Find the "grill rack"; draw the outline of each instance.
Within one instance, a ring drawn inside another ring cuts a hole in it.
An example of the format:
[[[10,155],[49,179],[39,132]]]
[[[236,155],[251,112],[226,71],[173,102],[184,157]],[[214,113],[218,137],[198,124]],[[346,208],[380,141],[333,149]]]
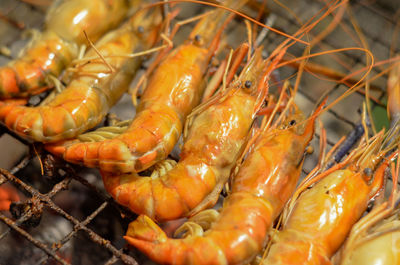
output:
[[[35,263],[40,264],[81,264],[76,260],[67,260],[60,256],[57,251],[61,249],[80,233],[84,234],[92,244],[102,250],[106,250],[109,254],[105,260],[104,264],[136,264],[147,261],[138,253],[134,250],[125,248],[121,241],[108,239],[100,234],[98,226],[90,227],[94,220],[111,207],[116,214],[113,221],[121,223],[122,231],[126,231],[127,219],[133,220],[135,215],[117,204],[113,200],[104,190],[96,186],[95,181],[86,174],[88,170],[62,162],[44,159],[44,164],[48,166],[47,175],[55,175],[54,179],[47,179],[46,189],[26,177],[27,172],[40,172],[36,159],[38,146],[33,145],[9,131],[3,125],[0,129],[0,135],[9,135],[30,149],[28,154],[24,154],[10,170],[0,169],[0,185],[7,182],[13,185],[28,196],[27,200],[20,205],[14,206],[14,215],[21,215],[15,220],[5,213],[0,213],[0,221],[5,224],[5,229],[0,230],[0,246],[5,243],[5,238],[16,235],[29,242],[31,248],[36,248],[42,250],[42,255]],[[41,27],[44,9],[21,2],[9,0],[3,0],[5,5],[0,7],[1,13],[5,15],[9,22],[4,22],[7,28],[4,32],[0,31],[0,35],[8,33],[2,40],[0,44],[13,47],[18,41],[23,27]],[[353,11],[357,18],[367,17],[381,25],[385,25],[393,31],[396,25],[395,12],[400,6],[392,1],[382,1],[378,4],[371,0],[358,0],[351,3]],[[50,212],[54,215],[60,216],[72,224],[72,230],[61,239],[51,244],[47,244],[32,236],[30,227],[26,222],[38,223],[41,217],[48,218],[43,212]],[[323,120],[328,132],[328,146],[332,147],[338,140],[341,135],[356,132],[360,116],[348,116],[348,110],[340,110],[350,104],[346,100],[324,115],[330,117]],[[100,202],[91,208],[89,213],[81,218],[77,217],[60,207],[54,200],[58,195],[69,191],[78,184],[93,194]],[[380,59],[388,58],[389,54],[384,54],[382,50],[388,50],[391,39],[391,32],[382,31],[380,26],[375,24],[375,30],[370,28],[370,20],[359,23],[373,52]],[[315,79],[307,78],[302,84],[298,95],[301,99],[296,101],[305,112],[310,111],[322,93]],[[295,19],[291,18],[279,7],[272,3],[270,7],[273,14],[277,15],[274,27],[286,32],[294,32],[299,26]],[[291,1],[291,7],[295,13],[305,17],[323,6],[323,1]],[[347,52],[340,55],[342,60],[351,66],[365,64],[365,59],[361,53]],[[344,47],[337,44],[338,40],[343,40],[343,32],[334,32],[322,41],[323,45],[333,48]],[[380,78],[373,83],[383,89],[379,91],[373,91],[374,96],[380,100],[384,99],[386,78]],[[318,154],[314,154],[306,160],[303,172],[305,175],[315,164]],[[274,44],[280,43],[284,39],[274,34],[268,34],[265,43]],[[350,100],[359,102],[350,107],[358,108],[364,97],[355,93]],[[343,85],[334,85],[331,94],[337,94],[344,90]],[[319,137],[318,132],[312,143],[317,149]],[[0,56],[0,63],[3,64],[11,58]],[[62,173],[51,171],[54,166],[60,166]],[[343,24],[349,26],[350,22],[345,15]],[[300,55],[303,50],[299,49],[295,55]],[[373,108],[377,108],[377,104],[373,104]],[[27,17],[24,13],[33,15]],[[290,74],[292,70],[285,70]],[[97,262],[91,260],[89,264]],[[383,33],[384,37],[378,35]]]

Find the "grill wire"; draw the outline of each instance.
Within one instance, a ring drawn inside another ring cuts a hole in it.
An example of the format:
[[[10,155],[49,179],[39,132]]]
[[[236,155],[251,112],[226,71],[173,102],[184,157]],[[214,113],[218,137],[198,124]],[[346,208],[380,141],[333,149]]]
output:
[[[97,171],[71,165],[48,156],[39,145],[33,145],[10,132],[4,126],[0,128],[0,147],[3,151],[0,158],[0,184],[7,183],[15,187],[25,197],[20,203],[15,203],[11,209],[12,215],[7,212],[0,212],[0,264],[139,264],[150,263],[145,257],[133,249],[128,249],[122,238],[128,223],[136,217],[126,209],[116,204],[103,188]],[[400,2],[391,1],[351,0],[351,10],[365,36],[367,42],[377,61],[389,58],[389,51],[395,30]],[[42,28],[45,8],[13,0],[0,0],[0,45],[10,48],[11,56],[6,53],[0,56],[0,66],[15,56],[24,43],[21,39],[23,30],[29,28]],[[322,120],[327,131],[328,147],[332,147],[343,135],[348,135],[357,131],[361,120],[360,110],[365,97],[361,94],[354,93],[323,115]],[[296,102],[305,113],[310,113],[319,98],[330,88],[330,101],[344,92],[347,87],[333,82],[323,81],[309,74],[304,76]],[[318,45],[311,52],[345,47],[357,46],[350,36],[349,30],[355,36],[349,14],[345,14],[340,25]],[[315,59],[316,62],[347,73],[363,67],[367,60],[362,52],[348,51],[332,56],[325,56]],[[268,0],[268,7],[275,18],[272,26],[287,33],[294,33],[299,27],[299,23],[276,3]],[[325,1],[291,1],[283,1],[303,22],[324,6]],[[371,91],[372,96],[381,101],[385,99],[385,86],[387,76],[383,76],[372,83],[377,88]],[[269,52],[285,38],[269,32],[263,44]],[[309,172],[316,164],[318,152],[314,152],[306,161],[303,173]],[[289,51],[296,56],[302,55],[304,46],[297,45]],[[235,39],[238,31],[236,27],[232,27],[227,35],[230,40]],[[278,75],[288,76],[297,70],[286,67]],[[318,150],[319,131],[311,144]],[[38,153],[44,166],[44,176],[38,160]],[[373,103],[372,109],[382,108],[379,104]],[[244,38],[246,32],[242,29],[240,37]],[[379,73],[379,68],[372,71],[372,75]],[[324,20],[321,27],[328,25]]]

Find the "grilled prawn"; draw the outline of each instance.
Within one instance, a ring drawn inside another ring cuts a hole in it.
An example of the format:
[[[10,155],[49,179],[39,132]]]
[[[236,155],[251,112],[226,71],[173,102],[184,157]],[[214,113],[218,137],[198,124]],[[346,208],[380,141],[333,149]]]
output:
[[[135,221],[130,224],[125,239],[146,254],[152,259],[163,264],[247,264],[259,253],[267,241],[267,233],[286,202],[291,196],[295,188],[300,175],[305,150],[314,133],[314,121],[317,116],[318,111],[307,122],[303,122],[303,115],[295,111],[279,128],[263,131],[259,137],[252,151],[247,157],[241,166],[238,173],[234,178],[231,193],[225,200],[218,218],[215,222],[211,223],[211,228],[203,234],[190,235],[182,239],[170,239],[148,216],[141,216]],[[200,219],[204,222],[207,217],[200,218],[201,212],[192,219]],[[288,124],[296,124],[300,125],[287,128]]]
[[[4,102],[0,102],[0,120],[4,122],[9,129],[31,140],[43,142],[52,142],[73,137],[97,125],[112,106],[126,90],[141,62],[140,56],[132,58],[128,55],[137,50],[145,50],[152,46],[157,37],[161,21],[161,15],[158,9],[138,11],[128,22],[117,29],[109,33],[96,43],[96,47],[88,51],[85,56],[75,67],[75,75],[67,87],[51,101],[44,105],[36,107],[17,106]]]
[[[383,158],[387,150],[381,148],[384,137],[382,132],[373,139],[369,145],[363,146],[353,152],[348,159],[348,166],[344,169],[333,168],[331,173],[321,173],[324,177],[312,187],[304,192],[294,201],[293,205],[283,223],[283,229],[274,236],[274,242],[263,264],[330,264],[330,258],[343,243],[352,227],[366,210],[369,200],[381,190],[384,182],[384,175],[382,170],[374,170]]]
[[[126,0],[66,0],[62,1],[55,1],[48,14],[45,25],[45,31],[30,45],[23,52],[18,59],[12,61],[6,66],[0,68],[0,98],[25,97],[42,92],[52,86],[52,84],[48,77],[50,75],[58,77],[61,73],[78,55],[80,46],[86,43],[86,41],[83,31],[85,31],[90,39],[94,41],[98,39],[106,32],[119,24],[125,17],[129,6]]]
[[[103,171],[118,173],[138,172],[148,168],[158,162],[165,159],[172,150],[180,137],[186,117],[199,102],[204,90],[204,76],[208,68],[209,63],[216,50],[229,12],[221,9],[203,18],[192,31],[187,41],[173,50],[154,71],[143,94],[134,119],[126,131],[112,139],[96,138],[92,142],[82,141],[78,139],[47,145],[47,150],[62,157],[69,162],[83,164],[89,167],[98,167]],[[234,1],[225,2],[237,8],[248,0]]]
[[[102,172],[105,187],[118,203],[128,207],[135,213],[148,215],[151,219],[162,220],[169,220],[193,214],[215,203],[244,145],[255,115],[259,108],[263,103],[266,93],[269,74],[279,59],[275,60],[271,63],[262,60],[260,48],[245,68],[238,79],[230,85],[228,89],[221,92],[197,109],[183,147],[180,162],[164,175],[153,178],[140,176],[135,173],[119,175]],[[197,187],[189,190],[188,187]]]

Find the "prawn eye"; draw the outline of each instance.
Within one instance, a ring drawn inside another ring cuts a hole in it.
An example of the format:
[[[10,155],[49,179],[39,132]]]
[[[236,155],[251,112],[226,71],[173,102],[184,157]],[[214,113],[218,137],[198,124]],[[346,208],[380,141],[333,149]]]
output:
[[[144,33],[144,27],[142,26],[138,26],[138,28],[137,29],[139,33]]]
[[[367,167],[367,168],[364,169],[364,174],[368,177],[369,177],[373,174],[372,169]]]
[[[294,126],[296,124],[296,120],[291,120],[289,123],[290,126]]]
[[[246,80],[244,85],[246,89],[247,87],[247,89],[251,88],[252,84],[252,82],[250,80]]]
[[[194,36],[194,40],[198,43],[202,42],[201,41],[201,35],[198,34]]]

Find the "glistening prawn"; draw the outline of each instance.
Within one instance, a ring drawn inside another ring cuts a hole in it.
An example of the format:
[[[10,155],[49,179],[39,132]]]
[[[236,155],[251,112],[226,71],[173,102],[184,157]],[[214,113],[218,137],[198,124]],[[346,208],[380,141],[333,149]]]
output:
[[[26,97],[30,95],[37,94],[53,86],[49,76],[59,77],[62,72],[74,59],[78,57],[80,47],[84,44],[86,40],[82,32],[85,31],[89,37],[94,41],[98,39],[109,30],[117,26],[125,17],[129,6],[126,0],[75,0],[65,1],[54,1],[54,3],[50,8],[45,24],[45,31],[38,36],[22,53],[17,59],[0,68],[0,98]],[[135,1],[131,5],[139,5]]]
[[[389,199],[381,204],[374,207],[370,212],[354,225],[349,236],[340,252],[337,256],[338,263],[345,265],[354,264],[400,264],[400,253],[397,247],[400,239],[398,213],[399,215],[398,202],[399,204],[398,182],[400,163],[397,158],[396,168],[391,167],[392,183],[392,190]],[[391,120],[390,133],[393,138],[389,140],[388,144],[399,140],[395,136],[399,135],[400,110],[399,106],[400,98],[400,67],[398,63],[392,69],[389,75],[387,86],[388,98],[387,112]],[[397,150],[387,159],[390,161],[397,157],[399,151],[397,146]],[[386,163],[386,167],[381,170],[389,169],[389,163]]]
[[[219,10],[217,16],[210,15],[204,18],[193,31],[187,43],[177,48],[165,59],[152,76],[141,100],[136,117],[126,132],[122,134],[117,133],[111,134],[98,133],[94,132],[74,140],[47,145],[47,150],[73,163],[83,164],[89,167],[98,167],[104,171],[119,173],[139,172],[166,158],[176,143],[182,131],[182,126],[187,115],[198,102],[203,90],[200,83],[212,54],[215,49],[218,36],[207,52],[205,45],[214,34],[212,28],[219,28],[217,21],[222,19],[223,10]],[[296,35],[306,32],[311,27],[307,26],[300,30]],[[247,1],[241,1],[232,5],[238,7]],[[222,33],[220,28],[216,36]],[[220,6],[230,11],[233,9]],[[86,142],[89,138],[93,142]],[[225,5],[231,4],[228,0]],[[111,127],[111,131],[117,131]],[[104,138],[114,138],[108,140]],[[288,42],[284,40],[283,44]]]
[[[168,238],[164,232],[149,218],[143,215],[130,224],[125,239],[155,261],[164,264],[248,264],[261,251],[268,239],[267,234],[277,216],[278,216],[287,200],[291,197],[300,176],[305,150],[314,133],[314,121],[318,116],[321,106],[305,124],[303,121],[305,117],[296,109],[276,128],[268,130],[261,129],[261,133],[240,168],[238,173],[234,176],[231,192],[224,202],[219,214],[214,211],[214,222],[207,224],[210,209],[199,213],[182,226],[190,231],[200,231],[193,234],[187,233],[184,239],[176,239]],[[191,220],[201,219],[202,226],[212,227],[203,234],[197,223]],[[297,123],[300,125],[290,126]],[[181,232],[182,228],[176,231]]]
[[[361,216],[367,207],[369,200],[381,190],[384,182],[384,175],[381,170],[375,170],[389,149],[381,147],[385,138],[383,132],[380,133],[351,153],[341,167],[348,165],[345,169],[332,168],[326,173],[320,173],[310,182],[307,177],[306,185],[300,185],[302,193],[299,197],[295,196],[288,206],[287,214],[282,223],[283,228],[273,236],[274,241],[263,264],[330,264],[330,259],[344,241],[352,226]],[[319,180],[311,189],[304,190],[310,183],[314,183]],[[380,168],[388,161],[384,161]]]
[[[335,256],[340,263],[344,265],[357,264],[399,264],[400,260],[400,253],[398,247],[400,236],[399,229],[400,225],[399,220],[398,200],[399,200],[397,186],[399,163],[397,162],[396,170],[392,170],[393,184],[392,193],[388,201],[374,207],[373,210],[361,219],[353,226],[350,234],[339,254]],[[385,170],[390,173],[390,163],[385,163],[381,170]],[[389,157],[389,162],[398,156],[398,150]]]
[[[245,67],[237,80],[233,81],[227,89],[221,91],[194,111],[188,132],[183,147],[179,163],[164,175],[155,178],[147,177],[142,177],[134,173],[122,175],[102,172],[105,188],[114,198],[117,202],[128,207],[134,212],[147,215],[156,220],[169,220],[184,216],[191,215],[214,204],[218,198],[219,194],[238,158],[245,143],[255,115],[264,101],[268,88],[267,84],[270,74],[280,57],[276,58],[272,61],[262,60],[260,47]],[[186,187],[196,187],[196,190],[190,190]]]
[[[204,90],[204,78],[210,61],[216,51],[225,24],[232,18],[226,10],[217,10],[201,19],[191,33],[187,41],[168,54],[154,71],[142,96],[135,117],[126,131],[111,139],[103,139],[99,141],[85,142],[78,139],[47,145],[46,149],[54,154],[61,156],[68,162],[83,164],[89,167],[98,167],[103,171],[119,173],[139,172],[166,158],[177,142],[182,132],[183,126],[187,116],[192,110],[199,103]],[[238,7],[242,6],[248,0],[234,1],[230,0],[225,3]],[[96,132],[89,134],[96,136]]]
[[[97,125],[112,106],[127,89],[130,82],[141,61],[140,57],[129,57],[136,50],[147,50],[155,43],[161,23],[161,14],[159,9],[148,10],[138,11],[131,19],[119,28],[109,33],[96,43],[96,47],[88,51],[83,59],[77,62],[73,79],[65,89],[47,104],[36,107],[17,106],[3,102],[0,103],[0,120],[4,122],[9,129],[24,137],[35,141],[46,142],[52,142],[73,137]]]

